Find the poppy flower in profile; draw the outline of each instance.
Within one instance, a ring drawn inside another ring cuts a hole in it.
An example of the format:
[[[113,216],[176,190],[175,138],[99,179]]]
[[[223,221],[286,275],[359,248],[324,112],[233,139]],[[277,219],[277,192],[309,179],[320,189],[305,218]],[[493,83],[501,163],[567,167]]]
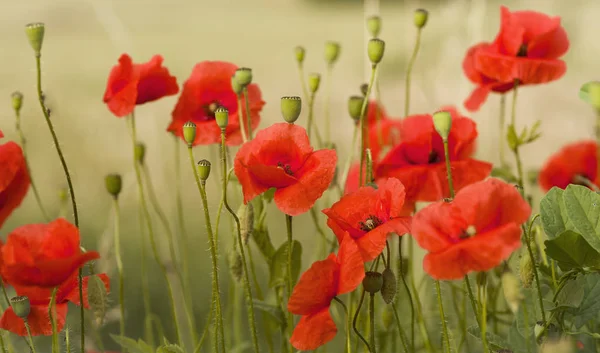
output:
[[[284,123],[277,123],[267,128],[259,131],[254,139],[242,145],[235,158],[234,165],[234,171],[242,187],[245,203],[249,202],[255,197],[271,188],[275,188],[274,200],[278,208],[283,212],[289,215],[294,216],[307,212],[328,188],[334,176],[337,160],[336,150],[326,149],[314,151],[310,144],[306,131],[303,127],[294,124]]]
[[[450,196],[447,180],[444,149],[442,139],[436,131],[433,124],[433,119],[431,115],[416,115],[407,117],[402,120],[401,135],[401,142],[377,163],[374,175],[378,178],[391,177],[399,179],[406,188],[406,199],[408,204],[420,201],[436,201]],[[476,125],[471,119],[461,116],[455,109],[443,109],[450,112],[452,116],[452,128],[448,139],[449,151],[455,190],[459,190],[468,185],[484,179],[491,173],[492,164],[470,158],[474,152],[477,135]]]
[[[566,73],[566,63],[559,58],[567,52],[569,46],[569,42],[566,32],[562,26],[560,17],[551,17],[541,13],[532,11],[519,11],[511,12],[507,7],[501,6],[501,30],[492,44],[481,49],[475,56],[475,65],[477,72],[499,82],[513,82],[517,80],[522,85],[547,83],[561,78]]]
[[[441,201],[431,204],[417,213],[413,218],[411,234],[422,248],[428,251],[423,263],[424,269],[431,277],[440,280],[460,279],[471,271],[487,271],[497,266],[513,252],[521,246],[521,226],[531,215],[531,207],[521,196],[515,187],[498,179],[491,178],[470,185],[459,191],[451,202]]]
[[[29,189],[30,183],[30,179],[25,158],[21,146],[11,141],[0,145],[0,228],[6,220],[15,209],[20,206]],[[0,138],[4,136],[0,130]]]
[[[149,62],[141,64],[134,64],[130,56],[123,53],[119,59],[119,64],[113,67],[109,76],[103,100],[107,105],[110,111],[117,117],[123,117],[132,113],[136,105],[140,105],[149,102],[157,100],[163,97],[177,94],[179,89],[176,78],[169,73],[168,69],[162,66],[163,57],[159,55],[153,56]]]
[[[373,160],[376,161],[380,159],[383,155],[400,142],[400,136],[401,132],[402,120],[398,119],[386,119],[372,125],[369,128],[368,134],[369,138],[369,147]]]
[[[360,285],[365,275],[363,261],[355,242],[347,239],[349,234],[342,240],[337,256],[331,253],[326,260],[317,261],[303,274],[296,285],[288,302],[288,311],[294,314],[302,316],[295,328],[290,341],[295,348],[302,351],[313,350],[325,344],[333,339],[338,331],[329,311],[331,302],[335,297],[352,291]]]
[[[555,154],[549,158],[539,173],[538,180],[541,187],[545,192],[556,186],[564,190],[570,184],[578,184],[594,188],[591,184],[595,181],[596,188],[600,185],[597,181],[598,175],[597,150],[598,146],[595,141],[583,141],[570,144],[565,146]]]
[[[410,231],[410,217],[405,216],[404,207],[405,189],[401,182],[394,178],[377,181],[377,188],[370,186],[364,186],[353,192],[344,196],[330,208],[321,211],[328,217],[327,224],[332,230],[340,242],[346,234],[350,235],[347,241],[355,241],[365,263],[372,260],[382,252],[386,245],[387,236],[392,233],[402,235]]]
[[[232,78],[238,67],[232,63],[217,61],[204,61],[194,67],[191,75],[183,86],[182,92],[172,114],[172,121],[167,130],[183,139],[182,127],[189,120],[197,125],[197,133],[193,145],[203,145],[221,143],[221,132],[215,121],[215,110],[222,106],[228,110],[229,118],[226,130],[226,144],[231,145],[238,145],[242,143],[241,122],[247,132],[245,106],[239,111],[237,96],[231,85]],[[260,121],[260,113],[265,103],[262,99],[259,87],[255,83],[247,86],[249,102],[252,132],[256,130]],[[246,99],[242,93],[242,103]]]
[[[23,226],[16,229],[8,235],[6,243],[1,249],[3,264],[2,273],[7,282],[16,286],[32,286],[53,288],[65,282],[71,275],[75,271],[87,262],[99,258],[99,254],[94,251],[83,253],[80,248],[80,237],[78,228],[62,218],[60,218],[47,224],[32,224]]]
[[[29,299],[31,309],[27,319],[33,337],[42,335],[47,336],[52,335],[52,326],[48,315],[50,300],[52,294],[52,290],[48,288],[32,287],[14,286],[16,292],[18,296],[25,296]],[[63,283],[59,286],[56,296],[56,320],[58,333],[65,326],[68,309],[68,302],[80,305],[79,289],[78,284],[78,271],[76,271]],[[9,306],[0,319],[0,328],[11,332],[20,336],[27,336],[27,333],[23,319],[17,316],[12,307]],[[82,286],[83,288],[84,308],[89,309],[88,296],[88,287],[89,277],[84,277]],[[105,274],[99,274],[99,278],[104,282],[107,292],[110,290],[109,277]]]

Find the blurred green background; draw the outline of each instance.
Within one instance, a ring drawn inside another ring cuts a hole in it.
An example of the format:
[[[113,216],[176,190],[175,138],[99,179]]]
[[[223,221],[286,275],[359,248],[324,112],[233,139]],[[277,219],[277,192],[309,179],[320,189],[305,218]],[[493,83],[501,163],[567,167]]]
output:
[[[144,326],[139,273],[141,236],[138,230],[137,194],[132,166],[131,144],[124,119],[116,119],[101,102],[108,74],[122,52],[129,53],[137,63],[147,61],[154,53],[164,55],[166,65],[182,85],[195,63],[205,60],[226,60],[253,69],[254,81],[260,85],[266,104],[263,110],[261,128],[279,120],[279,97],[301,94],[293,49],[298,44],[307,49],[305,71],[325,73],[323,50],[326,39],[341,42],[342,52],[333,74],[332,117],[341,162],[348,155],[353,126],[346,112],[346,97],[357,93],[368,71],[365,49],[365,16],[379,13],[383,20],[382,39],[386,41],[386,51],[380,71],[381,98],[389,115],[399,117],[403,109],[405,69],[414,44],[413,10],[426,7],[431,15],[423,34],[421,51],[413,76],[411,113],[430,113],[445,105],[461,106],[473,87],[462,73],[461,62],[468,47],[480,41],[492,41],[498,28],[501,2],[512,10],[530,9],[561,17],[572,44],[565,58],[569,71],[560,81],[537,87],[530,86],[519,90],[518,120],[520,127],[542,119],[543,137],[522,152],[528,169],[538,169],[547,157],[565,143],[593,136],[593,113],[576,95],[581,84],[596,78],[600,5],[597,0],[531,0],[509,1],[461,0],[454,1],[296,0],[94,0],[18,1],[0,0],[2,47],[0,58],[0,94],[5,103],[0,105],[0,128],[9,140],[17,140],[9,94],[18,89],[25,95],[22,119],[33,174],[45,204],[56,215],[59,211],[58,190],[65,186],[64,176],[35,97],[35,59],[23,32],[25,23],[41,21],[47,25],[42,57],[44,90],[53,113],[52,118],[74,180],[81,218],[83,246],[103,253],[97,268],[114,276],[111,201],[104,188],[103,177],[109,173],[122,173],[125,187],[121,197],[127,300],[127,335],[139,338]],[[138,137],[147,145],[147,165],[151,171],[154,187],[171,221],[175,225],[174,141],[166,131],[176,96],[137,108]],[[195,312],[200,329],[208,309],[210,268],[201,204],[186,159],[182,163],[186,226],[192,238],[192,271]],[[479,124],[479,158],[497,162],[499,97],[493,95],[478,113],[469,115]],[[19,225],[44,221],[31,193],[1,229],[2,238]],[[295,235],[305,246],[303,269],[316,259],[310,243],[317,239],[309,214],[296,218]],[[150,262],[153,311],[168,320],[168,300],[158,268]],[[276,247],[284,241],[284,218],[273,208],[269,214],[270,231]],[[119,330],[114,311],[102,331],[107,348],[117,347],[106,335]],[[220,191],[210,180],[209,201],[214,219]],[[230,244],[229,221],[226,217],[222,223],[222,255]],[[196,147],[196,159],[207,158],[216,162],[216,149]],[[169,251],[159,223],[154,221],[164,259]],[[316,119],[323,117],[323,94],[316,100]],[[260,257],[255,253],[259,273],[268,273]],[[240,205],[239,195],[231,196],[233,205]],[[225,256],[221,256],[221,270],[226,274]],[[165,323],[170,338],[173,325]],[[223,279],[226,294],[229,275]]]

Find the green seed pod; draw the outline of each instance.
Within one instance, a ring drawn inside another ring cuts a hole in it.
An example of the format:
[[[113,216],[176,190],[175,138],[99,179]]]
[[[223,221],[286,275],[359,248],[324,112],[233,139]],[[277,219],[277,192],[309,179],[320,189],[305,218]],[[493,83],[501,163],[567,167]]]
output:
[[[121,191],[122,187],[122,179],[120,175],[118,174],[110,174],[105,177],[105,185],[108,192],[110,194],[115,198],[117,198]]]
[[[312,93],[316,93],[320,85],[320,81],[321,77],[320,74],[316,73],[312,73],[308,75],[308,83],[309,91]]]
[[[246,246],[250,238],[254,229],[254,207],[252,203],[244,204],[242,203],[239,209],[237,214],[240,222],[240,229],[243,242]]]
[[[243,67],[237,69],[234,76],[240,86],[245,87],[251,83],[252,81],[252,69]]]
[[[228,111],[225,107],[220,107],[215,110],[215,120],[217,124],[220,128],[222,130],[226,129],[226,128],[228,124],[228,117],[229,119]]]
[[[238,251],[236,251],[232,249],[233,250],[230,250],[228,255],[229,259],[228,259],[230,270],[234,278],[238,283],[241,281],[243,272],[243,265],[241,256]]]
[[[200,180],[205,182],[208,178],[210,174],[211,168],[211,164],[209,160],[203,159],[204,160],[200,160],[197,164],[197,168]]]
[[[190,148],[191,147],[195,141],[197,128],[196,124],[191,121],[189,121],[183,124],[182,130],[184,139]]]
[[[443,140],[447,140],[452,126],[452,117],[450,113],[446,111],[440,111],[433,114],[433,118],[434,126],[436,130]]]
[[[22,105],[23,97],[22,93],[18,91],[16,91],[11,94],[12,106],[15,111],[15,112],[19,113],[21,109]]]
[[[296,96],[289,97],[281,97],[281,112],[283,117],[286,122],[290,123],[294,123],[299,117],[301,112],[302,102],[300,97]]]
[[[31,46],[36,54],[36,56],[40,54],[43,42],[45,30],[45,26],[44,23],[30,23],[25,26],[25,32]]]
[[[394,273],[390,268],[387,268],[383,271],[382,276],[383,282],[381,290],[381,294],[383,299],[386,304],[390,304],[394,300],[397,290],[397,284],[396,277]]]
[[[365,97],[357,96],[351,96],[348,101],[348,110],[349,114],[354,121],[358,123],[361,117],[361,112],[363,103],[366,98]]]
[[[366,291],[371,294],[375,294],[381,290],[383,285],[383,277],[381,273],[369,271],[368,273],[367,271],[363,280],[363,286],[365,290]]]
[[[94,318],[98,324],[102,324],[106,315],[107,310],[109,302],[108,299],[108,294],[104,283],[98,275],[89,276],[88,285],[88,300],[90,307],[90,309],[94,316]]]
[[[372,16],[367,19],[367,28],[371,36],[377,38],[381,30],[382,24],[381,18],[378,16]]]
[[[368,85],[369,84],[365,83],[360,86],[360,90],[363,96],[366,96],[368,92]]]
[[[234,74],[231,79],[231,83],[232,89],[237,96],[241,95],[243,91],[243,87],[239,84]]]
[[[516,314],[518,310],[520,304],[524,298],[520,288],[521,288],[520,283],[516,276],[510,270],[506,270],[501,276],[501,281],[503,292],[507,305],[512,312]]]
[[[373,65],[380,63],[383,57],[385,49],[385,43],[382,39],[374,38],[369,41],[368,46],[368,56],[370,60]]]
[[[530,257],[527,253],[523,253],[520,260],[520,277],[522,284],[524,288],[530,288],[532,284],[534,277],[534,267]]]
[[[22,319],[26,319],[30,313],[31,309],[30,301],[28,297],[26,296],[17,296],[10,299],[10,304],[13,309],[13,311],[18,317]]]
[[[428,18],[428,11],[423,9],[417,9],[414,14],[414,23],[417,28],[422,28],[426,25]]]
[[[300,64],[302,64],[304,62],[305,56],[305,51],[304,47],[300,46],[298,46],[294,49],[295,53],[296,61]]]
[[[328,65],[332,65],[338,60],[340,51],[340,44],[336,42],[330,41],[325,43],[325,59]]]
[[[137,142],[134,149],[134,157],[136,161],[140,164],[143,164],[145,159],[145,153],[146,149],[144,143],[140,142]]]

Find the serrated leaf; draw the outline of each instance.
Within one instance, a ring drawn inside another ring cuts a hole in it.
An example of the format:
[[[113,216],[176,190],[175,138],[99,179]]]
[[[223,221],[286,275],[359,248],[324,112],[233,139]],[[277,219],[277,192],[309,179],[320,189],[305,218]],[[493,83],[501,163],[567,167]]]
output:
[[[266,303],[266,302],[254,299],[253,302],[255,309],[266,313],[271,317],[279,324],[283,326],[287,324],[285,315],[282,310],[281,307],[274,305]]]
[[[114,334],[110,334],[111,338],[118,344],[124,348],[127,351],[131,353],[154,353],[154,350],[146,343],[140,339],[137,341],[127,337],[123,337]]]
[[[564,190],[554,186],[543,198],[540,203],[540,209],[541,219],[544,231],[550,239],[554,238],[560,234],[567,230],[575,230],[574,225],[568,217],[566,212],[566,208],[563,199]]]
[[[600,310],[600,274],[596,273],[592,273],[584,276],[582,281],[584,290],[584,294],[583,299],[578,308],[569,310],[574,316],[573,318],[573,322],[578,329],[585,325],[588,321],[597,317]]]
[[[571,230],[567,230],[555,238],[545,241],[546,248],[545,251],[548,256],[556,261],[563,271],[567,271],[575,268],[580,269],[585,267],[600,268],[600,254],[593,248],[589,244],[581,235]]]
[[[519,139],[516,132],[514,125],[510,124],[507,128],[507,133],[506,138],[510,149],[514,151],[519,145]]]
[[[489,345],[491,345],[494,350],[509,349],[510,347],[509,343],[503,338],[488,331],[485,336]],[[468,333],[480,340],[481,340],[481,331],[477,325],[475,325],[467,328]]]
[[[563,198],[566,209],[566,214],[577,230],[592,248],[600,253],[600,195],[586,187],[578,185],[571,184],[564,191]]]
[[[597,81],[591,81],[582,85],[579,91],[579,97],[585,102],[589,104],[591,104],[591,99],[589,95],[589,89],[592,84],[597,83],[599,82]]]
[[[491,172],[491,176],[493,177],[500,178],[504,180],[509,183],[514,183],[518,180],[517,179],[511,171],[507,168],[501,167],[497,167],[499,168],[493,168]]]
[[[287,271],[288,255],[288,242],[284,242],[275,253],[272,259],[269,267],[270,271],[270,275],[269,286],[272,288],[286,285],[288,275]],[[301,265],[302,247],[300,242],[293,240],[292,245],[292,280],[294,284],[299,276]]]

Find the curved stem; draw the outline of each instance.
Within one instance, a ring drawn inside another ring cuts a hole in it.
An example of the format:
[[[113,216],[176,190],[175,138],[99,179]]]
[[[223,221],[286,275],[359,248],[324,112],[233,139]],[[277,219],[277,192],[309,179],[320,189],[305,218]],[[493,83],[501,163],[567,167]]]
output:
[[[3,334],[0,331],[0,348],[2,349],[2,353],[7,353],[7,349],[5,343]],[[32,349],[32,353],[36,353],[33,351]],[[30,339],[31,341],[31,338]]]
[[[399,236],[398,241],[398,255],[399,259],[398,266],[398,276],[401,280],[406,291],[409,301],[410,305],[411,317],[411,352],[415,352],[414,346],[415,342],[415,312],[414,305],[411,293],[408,284],[404,275],[403,261],[402,250],[402,242],[403,238]],[[410,241],[410,237],[408,240]]]
[[[292,216],[286,214],[285,217],[286,221],[287,239],[287,274],[288,282],[287,280],[288,292],[288,301],[290,297],[291,299],[294,283],[293,285],[292,266],[293,238]],[[293,324],[293,314],[289,312],[288,319],[288,326],[291,331]],[[292,348],[290,348],[290,352],[294,352]]]
[[[237,108],[238,116],[240,123],[240,127],[243,143],[244,143],[248,141],[248,134],[247,130],[249,130],[245,123],[246,119],[244,117],[243,106],[242,95],[240,94],[241,95],[237,95]]]
[[[313,113],[314,105],[314,101],[315,93],[311,93],[308,100],[308,107],[307,128],[307,134],[310,141],[312,134],[313,121],[314,111]]]
[[[370,343],[372,353],[376,353],[375,329],[375,296],[372,292],[370,295],[369,311],[370,323]]]
[[[501,93],[500,98],[500,104],[499,125],[500,133],[499,144],[498,148],[500,157],[500,164],[503,168],[506,164],[504,139],[505,135],[505,121],[506,99],[506,95]]]
[[[531,221],[528,232],[525,234],[525,238],[527,250],[530,258],[533,265],[533,269],[536,286],[538,294],[538,300],[541,313],[543,322],[546,322],[546,316],[543,303],[543,297],[541,289],[541,285],[539,277],[538,270],[535,257],[531,245],[531,227],[539,215],[536,215]]]
[[[402,328],[397,310],[396,306],[394,302],[392,302],[392,307],[397,327],[398,327],[400,339],[405,353],[412,352],[414,352],[414,348],[411,350],[409,350],[406,340],[406,335],[403,328]]]
[[[467,286],[467,291],[469,296],[472,308],[472,310],[479,328],[481,328],[481,323],[479,315],[478,305],[474,297],[474,296],[468,275],[465,275],[464,280],[466,288]]]
[[[249,273],[246,260],[244,245],[241,232],[241,226],[240,221],[235,211],[230,206],[227,199],[227,184],[228,178],[226,156],[226,140],[225,131],[221,129],[221,154],[222,176],[222,197],[226,208],[235,220],[238,235],[237,239],[243,267],[243,282],[246,299],[246,302],[248,314],[248,321],[249,323],[253,346],[255,353],[259,353],[259,348],[254,310],[252,298],[252,291],[250,285]]]
[[[360,339],[364,344],[369,352],[372,352],[370,346],[368,342],[362,335],[359,331],[357,327],[357,322],[360,311],[361,308],[364,300],[365,294],[365,290],[363,289],[359,303],[356,309],[355,314],[353,320],[353,328],[355,332]]]
[[[252,140],[253,139],[253,135],[251,123],[251,112],[250,108],[249,97],[247,87],[243,87],[243,92],[245,103],[246,116],[247,130],[247,136],[248,140]]]
[[[143,186],[141,170],[140,166],[137,160],[134,159],[134,169],[138,186],[138,191],[141,205],[149,236],[150,243],[155,261],[158,264],[167,286],[170,303],[171,314],[175,328],[176,334],[176,341],[181,345],[181,332],[177,318],[175,302],[172,285],[168,276],[168,272],[166,267],[160,258],[151,219],[146,200],[145,192]],[[133,153],[135,153],[135,147],[137,140],[136,134],[135,119],[133,112],[129,120],[131,132]]]
[[[56,299],[57,291],[58,287],[55,287],[52,291],[51,299],[48,308],[48,314],[50,319],[52,330],[52,353],[59,353],[60,351],[58,339],[57,325],[56,320]]]
[[[125,310],[124,301],[125,295],[124,286],[123,265],[121,256],[120,241],[120,210],[119,206],[118,197],[113,197],[113,205],[115,220],[114,227],[114,238],[115,254],[117,266],[119,285],[119,299],[120,321],[119,323],[121,340],[125,337]],[[123,346],[120,347],[123,349]]]
[[[422,30],[418,27],[414,49],[408,64],[406,73],[405,90],[405,100],[404,117],[408,116],[410,107],[409,102],[410,102],[410,98],[411,76],[413,67],[417,57],[418,52],[420,47],[421,35]]]
[[[67,328],[65,331],[65,341],[66,349],[67,353],[71,353],[70,336],[70,330]],[[33,346],[32,344],[32,348],[33,350]],[[31,352],[34,353],[36,352]]]
[[[211,306],[208,311],[206,319],[206,323],[199,341],[194,350],[194,353],[199,353],[205,340],[210,327],[210,323],[212,319],[212,315],[214,308],[214,302],[215,301],[211,300]]]
[[[32,353],[36,353],[36,351],[35,346],[33,341],[31,332],[30,327],[26,319],[24,319],[24,324],[27,332],[29,344],[30,348]],[[3,352],[5,352],[4,344],[2,338],[2,344]],[[70,344],[69,346],[69,342],[67,342],[67,347],[69,350]]]
[[[366,150],[369,146],[368,133],[367,114],[367,109],[371,92],[373,86],[377,68],[377,64],[373,64],[372,67],[371,74],[369,82],[363,103],[361,109],[361,117],[360,121],[361,127],[361,156],[359,180],[359,186],[363,186],[363,174],[364,166],[366,155]]]
[[[447,353],[451,353],[450,344],[447,325],[445,316],[444,311],[442,300],[440,284],[438,280],[436,280],[435,283],[436,290],[437,294],[437,298],[440,316],[440,318],[442,322],[443,337],[445,344]]]

